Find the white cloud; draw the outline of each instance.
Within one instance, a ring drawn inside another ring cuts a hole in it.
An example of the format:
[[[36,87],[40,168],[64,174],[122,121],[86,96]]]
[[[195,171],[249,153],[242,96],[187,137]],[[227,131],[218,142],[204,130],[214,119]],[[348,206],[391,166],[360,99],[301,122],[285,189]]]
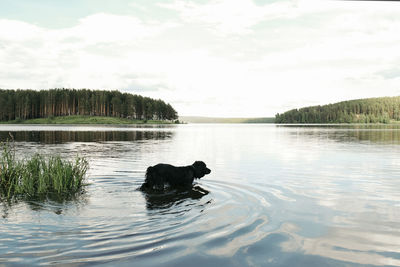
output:
[[[120,47],[139,44],[169,27],[168,25],[149,25],[142,23],[137,19],[128,17],[103,14],[97,14],[82,19],[78,25],[71,28],[52,30],[42,28],[22,22],[9,20],[0,20],[0,45],[4,48],[0,52],[0,65],[3,72],[1,83],[2,87],[34,88],[59,86],[63,87],[114,88],[119,88],[122,84],[114,77],[120,73],[126,73],[130,66],[138,66],[135,69],[140,71],[143,59],[127,61],[124,57],[130,50],[120,51]],[[28,72],[32,77],[25,77]]]
[[[183,0],[176,0],[171,3],[159,4],[159,6],[177,11],[182,19],[187,23],[199,23],[224,35],[231,34],[244,34],[254,32],[252,27],[262,22],[266,22],[278,19],[295,19],[298,17],[324,11],[335,6],[335,5],[327,1],[321,4],[321,0],[287,0],[277,1],[263,5],[257,5],[254,1],[244,0],[229,1],[225,0],[212,0],[202,4],[194,2],[190,2]]]
[[[248,32],[250,27],[265,19],[265,8],[256,6],[252,1],[239,0],[235,1],[211,1],[211,3],[205,4],[196,4],[196,3],[179,0],[168,4],[159,4],[163,7],[172,9],[178,11],[183,20],[190,23],[200,23],[209,28],[214,29],[224,34],[235,33],[244,33]]]
[[[259,6],[250,0],[213,0],[202,3],[177,0],[171,4],[158,5],[158,15],[163,10],[175,12],[175,16],[158,17],[147,8],[146,14],[152,17],[146,20],[133,16],[120,16],[101,13],[82,18],[76,26],[62,29],[48,29],[17,21],[0,19],[0,88],[46,88],[59,87],[123,89],[166,100],[176,107],[181,115],[238,116],[270,116],[287,109],[314,104],[321,104],[353,98],[400,94],[400,78],[396,75],[400,61],[398,46],[400,39],[400,6],[389,3],[346,1],[285,0]]]

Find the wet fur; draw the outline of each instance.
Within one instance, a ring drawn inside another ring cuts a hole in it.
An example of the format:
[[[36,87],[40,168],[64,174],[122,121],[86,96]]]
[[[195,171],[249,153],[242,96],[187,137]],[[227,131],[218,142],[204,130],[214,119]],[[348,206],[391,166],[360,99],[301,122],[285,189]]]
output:
[[[207,168],[205,163],[201,161],[197,161],[191,165],[179,167],[168,164],[159,164],[147,168],[145,182],[142,184],[141,189],[164,189],[165,184],[171,187],[191,187],[194,179],[201,179],[204,175],[208,174],[212,171]]]

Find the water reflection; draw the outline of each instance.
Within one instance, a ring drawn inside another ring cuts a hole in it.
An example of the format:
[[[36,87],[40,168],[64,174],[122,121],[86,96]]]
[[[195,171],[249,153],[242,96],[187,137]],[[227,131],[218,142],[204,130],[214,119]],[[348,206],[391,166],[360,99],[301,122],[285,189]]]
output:
[[[198,200],[210,193],[209,191],[205,189],[198,185],[196,185],[190,188],[174,189],[162,192],[143,192],[146,202],[146,206],[148,210],[161,209],[166,209],[171,207],[171,206],[179,204],[187,200]]]
[[[339,125],[279,125],[276,127],[291,129],[288,132],[292,135],[308,137],[312,139],[316,138],[323,139],[330,139],[339,142],[359,142],[363,143],[367,142],[385,144],[400,144],[400,125],[345,125],[341,124]]]
[[[10,139],[11,134],[16,142],[33,142],[49,144],[58,144],[72,142],[98,142],[121,141],[132,141],[156,139],[161,140],[171,138],[174,132],[164,131],[0,131],[0,141],[5,141]]]
[[[11,210],[16,206],[21,205],[25,205],[33,211],[49,211],[54,213],[60,215],[67,211],[68,209],[73,208],[75,209],[87,205],[89,202],[89,198],[85,189],[80,192],[75,194],[66,194],[62,195],[56,194],[49,194],[41,196],[18,196],[11,199],[4,199],[0,198],[0,209],[2,212],[2,218],[7,218]]]
[[[44,201],[41,199],[25,201],[31,210],[36,211],[44,211],[42,210],[50,211],[58,215],[65,213],[70,207],[76,208],[83,207],[89,203],[89,198],[87,194],[83,193],[74,196],[64,197],[56,196],[58,197],[52,197],[48,198]]]
[[[400,266],[400,260],[398,256],[399,240],[395,233],[391,232],[387,232],[376,234],[373,230],[369,231],[351,228],[343,226],[332,229],[325,235],[315,238],[305,237],[298,233],[298,227],[290,223],[284,223],[279,232],[286,235],[289,239],[280,244],[284,252],[291,253],[298,251],[303,251],[307,255],[322,257],[328,259],[333,259],[340,262],[347,262],[339,265],[350,265],[349,263],[359,264],[365,266]],[[383,247],[387,250],[385,252],[381,251]]]

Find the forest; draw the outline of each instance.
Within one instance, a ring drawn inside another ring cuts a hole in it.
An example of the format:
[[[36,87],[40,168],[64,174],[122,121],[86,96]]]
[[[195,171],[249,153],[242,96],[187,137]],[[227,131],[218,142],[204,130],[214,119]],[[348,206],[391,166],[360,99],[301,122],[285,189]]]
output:
[[[345,101],[327,105],[306,107],[298,109],[294,109],[275,116],[275,123],[388,123],[392,121],[400,121],[400,97],[380,97],[378,98],[370,98]]]
[[[78,115],[99,116],[106,116],[128,118],[142,120],[176,120],[178,115],[174,108],[160,99],[156,100],[151,98],[129,93],[122,93],[118,91],[111,91],[80,89],[67,89],[31,90],[10,90],[0,89],[0,121],[22,120],[60,116]]]

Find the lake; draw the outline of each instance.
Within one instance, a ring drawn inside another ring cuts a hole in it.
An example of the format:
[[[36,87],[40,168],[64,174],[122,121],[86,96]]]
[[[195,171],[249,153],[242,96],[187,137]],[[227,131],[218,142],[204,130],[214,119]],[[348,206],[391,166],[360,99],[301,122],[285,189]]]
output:
[[[15,140],[16,153],[19,158],[39,152],[45,154],[59,154],[64,158],[73,158],[77,155],[84,156],[89,160],[88,184],[83,195],[64,201],[19,201],[15,203],[0,203],[0,265],[89,265],[98,264],[114,266],[393,266],[400,266],[400,125],[285,125],[263,124],[188,124],[184,125],[126,126],[50,126],[0,125],[0,140],[7,140],[10,131]],[[177,165],[188,165],[202,159],[213,172],[197,181],[190,191],[170,191],[163,194],[146,194],[136,189],[143,183],[146,167],[162,162]]]

